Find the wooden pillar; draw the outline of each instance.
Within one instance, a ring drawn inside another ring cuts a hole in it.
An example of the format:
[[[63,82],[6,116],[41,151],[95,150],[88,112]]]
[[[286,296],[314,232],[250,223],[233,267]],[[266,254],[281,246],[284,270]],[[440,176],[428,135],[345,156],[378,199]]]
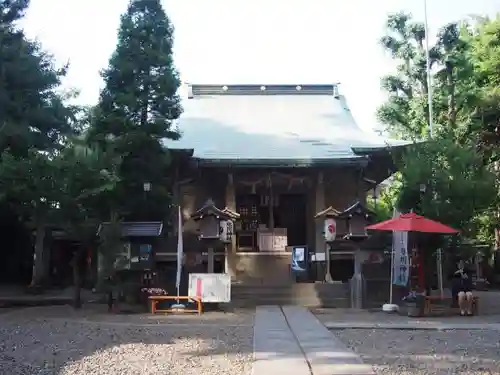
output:
[[[325,281],[329,282],[331,281],[330,266],[329,246],[325,241],[323,232],[324,228],[324,224],[323,220],[316,220],[315,243],[315,252],[319,253],[323,251],[325,255],[325,268],[326,272],[325,277]],[[325,194],[324,177],[322,172],[318,172],[317,179],[315,186],[315,212],[319,212],[325,209]]]
[[[314,198],[315,205],[314,205],[316,213],[321,211],[325,209],[325,191],[324,186],[323,173],[319,172],[317,176],[317,180],[315,186],[315,194]],[[322,220],[317,220],[316,224],[315,237],[315,252],[325,251],[325,242],[323,234],[323,228],[324,224]]]
[[[272,231],[274,231],[275,224],[274,221],[274,199],[272,183],[271,175],[269,175],[268,178],[268,186],[269,198],[268,202],[269,214],[269,223],[268,228]]]
[[[364,173],[363,172],[363,168],[360,169],[355,171],[356,175],[355,174],[356,182],[356,200],[360,201],[362,204],[366,204],[366,186],[364,181],[363,178]]]
[[[363,281],[362,268],[363,256],[362,251],[358,246],[354,251],[354,273],[352,279],[350,280],[351,298],[351,308],[361,309],[363,306]]]
[[[208,273],[214,273],[214,250],[212,246],[210,245],[208,248],[208,269]]]
[[[231,243],[226,246],[225,263],[225,272],[231,276],[231,280],[235,278],[235,264],[236,242],[236,233],[234,233],[231,239]],[[225,206],[230,210],[236,212],[236,199],[234,181],[232,173],[228,174],[226,189],[225,194]]]

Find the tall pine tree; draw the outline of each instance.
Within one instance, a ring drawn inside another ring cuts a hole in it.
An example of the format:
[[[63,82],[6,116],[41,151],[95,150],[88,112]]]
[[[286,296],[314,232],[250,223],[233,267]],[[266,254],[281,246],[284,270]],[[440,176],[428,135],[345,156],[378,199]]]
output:
[[[61,141],[71,130],[69,119],[73,114],[70,108],[65,106],[61,96],[57,91],[61,82],[61,78],[66,72],[66,67],[57,70],[54,65],[53,57],[45,52],[38,43],[26,39],[22,30],[17,26],[17,22],[22,19],[29,4],[29,0],[0,0],[0,152],[7,150],[15,155],[27,157],[29,149],[50,151],[61,146]]]
[[[169,195],[169,183],[166,171],[169,161],[168,150],[162,145],[162,138],[176,139],[180,136],[173,127],[173,123],[180,115],[182,110],[177,92],[180,85],[180,80],[173,63],[173,27],[161,5],[159,0],[131,0],[126,13],[122,15],[117,47],[110,60],[108,68],[101,73],[105,83],[96,112],[96,121],[92,130],[93,136],[102,139],[113,140],[115,149],[122,155],[122,164],[119,172],[121,182],[117,185],[118,208],[129,220],[162,220],[168,211]],[[152,187],[150,192],[143,192],[143,183],[150,183]]]
[[[33,284],[39,284],[45,281],[49,263],[49,259],[44,242],[46,229],[51,219],[51,214],[58,199],[58,179],[52,161],[54,156],[64,145],[64,141],[72,131],[71,121],[75,117],[72,108],[65,105],[64,98],[58,90],[66,68],[56,69],[52,56],[46,53],[38,43],[28,40],[18,25],[29,5],[29,0],[0,0],[0,199],[6,207],[29,221],[36,234],[35,245],[36,260],[33,275]],[[10,268],[19,269],[11,263]]]

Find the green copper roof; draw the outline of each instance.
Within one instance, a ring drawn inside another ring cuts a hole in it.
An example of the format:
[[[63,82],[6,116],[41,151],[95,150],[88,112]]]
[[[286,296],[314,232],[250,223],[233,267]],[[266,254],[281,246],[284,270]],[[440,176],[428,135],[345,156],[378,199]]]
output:
[[[385,139],[377,135],[366,133],[357,126],[343,96],[337,95],[336,85],[330,85],[189,85],[183,102],[184,112],[178,121],[178,126],[182,136],[179,141],[169,141],[165,144],[170,148],[181,149],[194,149],[193,156],[203,163],[258,165],[267,165],[282,164],[300,166],[329,163],[353,163],[362,162],[365,157],[354,152],[352,148],[369,149],[377,149],[399,144],[400,142]]]

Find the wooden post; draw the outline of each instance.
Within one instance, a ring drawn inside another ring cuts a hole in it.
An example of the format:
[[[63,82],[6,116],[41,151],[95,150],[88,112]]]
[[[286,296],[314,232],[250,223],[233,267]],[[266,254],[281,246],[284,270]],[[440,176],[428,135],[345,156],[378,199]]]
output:
[[[225,246],[225,273],[230,275],[232,279],[235,275],[234,259],[236,250],[236,233],[233,233],[231,239],[231,243]],[[236,202],[234,181],[233,174],[228,173],[227,185],[225,195],[225,206],[230,210],[236,212]]]
[[[268,178],[268,184],[269,198],[268,202],[269,214],[269,230],[274,231],[275,224],[274,221],[274,199],[272,185],[271,175],[269,175]]]
[[[211,245],[208,249],[208,273],[214,273],[214,251],[212,246]]]
[[[351,308],[361,309],[363,306],[363,287],[362,264],[362,250],[357,246],[354,252],[354,272],[353,276],[351,280]]]
[[[315,252],[318,253],[324,250],[325,254],[325,270],[326,268],[325,277],[325,281],[330,282],[332,279],[330,271],[330,247],[325,241],[323,234],[324,221],[318,221],[316,222],[315,245]],[[319,212],[325,209],[325,198],[324,177],[322,172],[318,172],[317,179],[315,186],[315,212]]]

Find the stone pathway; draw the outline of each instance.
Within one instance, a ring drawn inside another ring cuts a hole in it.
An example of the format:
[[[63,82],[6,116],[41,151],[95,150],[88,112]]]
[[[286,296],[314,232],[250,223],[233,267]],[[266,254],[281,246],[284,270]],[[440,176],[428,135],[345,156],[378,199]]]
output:
[[[281,308],[277,306],[262,306],[257,308],[254,327],[254,355],[253,374],[273,373],[277,375],[366,375],[374,374],[372,367],[363,363],[359,355],[350,350],[320,323],[313,314],[303,307],[293,306],[288,306]]]
[[[286,321],[281,309],[275,305],[268,307],[258,307],[256,313],[254,324],[254,356],[253,375],[274,373],[276,375],[309,375],[310,372],[308,364],[304,357],[303,352]]]
[[[439,331],[450,330],[465,330],[469,331],[476,330],[491,330],[500,331],[500,324],[496,323],[461,323],[421,322],[395,323],[391,322],[387,323],[379,323],[356,321],[351,322],[325,322],[324,326],[329,329],[374,329],[397,330],[435,330]]]
[[[381,329],[404,330],[436,330],[440,331],[447,330],[491,330],[500,331],[500,315],[481,315],[470,317],[453,316],[441,317],[429,317],[413,318],[398,314],[391,314],[378,311],[373,311],[349,309],[316,309],[311,310],[318,320],[329,329]]]

